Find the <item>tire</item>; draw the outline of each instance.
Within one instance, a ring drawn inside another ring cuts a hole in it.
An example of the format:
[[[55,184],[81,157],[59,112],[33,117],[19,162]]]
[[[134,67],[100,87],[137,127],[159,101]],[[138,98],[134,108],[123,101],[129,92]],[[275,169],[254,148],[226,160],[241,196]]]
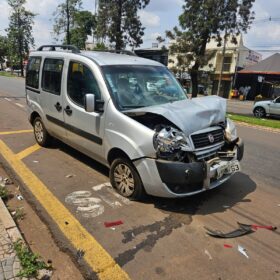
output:
[[[262,118],[266,116],[266,113],[264,108],[260,107],[256,107],[254,110],[254,113],[255,117],[260,118]]]
[[[119,194],[127,198],[134,200],[138,200],[142,199],[145,195],[145,193],[141,179],[136,169],[133,164],[129,159],[123,158],[116,158],[112,163],[110,169],[110,180],[111,184],[116,190]]]
[[[47,131],[40,117],[36,117],[33,122],[33,127],[35,139],[36,141],[40,146],[45,147],[49,146],[51,144],[52,138],[48,132]]]

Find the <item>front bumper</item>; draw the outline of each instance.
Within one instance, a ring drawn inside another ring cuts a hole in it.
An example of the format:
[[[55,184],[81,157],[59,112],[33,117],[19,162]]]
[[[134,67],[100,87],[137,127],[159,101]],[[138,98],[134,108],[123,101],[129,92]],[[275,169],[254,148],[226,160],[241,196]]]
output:
[[[228,159],[225,157],[219,157],[203,162],[194,162],[190,163],[174,162],[163,160],[143,159],[135,164],[142,179],[146,192],[151,195],[163,197],[182,197],[189,196],[217,187],[229,179],[236,171],[220,173],[220,170],[227,170],[227,167],[233,164],[239,165],[237,164],[243,157],[244,149],[244,145],[241,139],[238,139],[234,144],[233,151],[234,149],[235,154],[234,158]]]

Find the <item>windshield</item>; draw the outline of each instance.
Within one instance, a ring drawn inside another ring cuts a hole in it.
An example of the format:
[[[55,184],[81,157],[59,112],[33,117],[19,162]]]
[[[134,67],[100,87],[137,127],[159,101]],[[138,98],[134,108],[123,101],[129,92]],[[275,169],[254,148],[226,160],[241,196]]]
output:
[[[174,77],[165,67],[157,66],[115,65],[117,66],[103,66],[102,68],[108,85],[109,85],[112,95],[112,97],[121,110],[157,105],[187,99],[185,92]]]

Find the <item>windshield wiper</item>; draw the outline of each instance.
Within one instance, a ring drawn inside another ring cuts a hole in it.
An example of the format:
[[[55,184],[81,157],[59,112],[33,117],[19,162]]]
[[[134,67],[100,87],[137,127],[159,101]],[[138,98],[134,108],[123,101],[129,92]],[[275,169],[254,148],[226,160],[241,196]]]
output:
[[[146,106],[140,105],[142,106],[138,105],[126,105],[121,107],[125,109],[126,108],[131,108],[135,109],[138,108],[142,108]]]

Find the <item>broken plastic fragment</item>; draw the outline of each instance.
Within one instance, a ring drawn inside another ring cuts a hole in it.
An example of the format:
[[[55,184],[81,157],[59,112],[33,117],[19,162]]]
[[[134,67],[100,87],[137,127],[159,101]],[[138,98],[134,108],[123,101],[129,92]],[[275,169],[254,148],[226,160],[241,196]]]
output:
[[[73,174],[69,174],[65,176],[67,178],[71,178],[77,176]]]
[[[247,253],[245,248],[244,248],[240,245],[238,245],[238,251],[247,258],[249,258],[248,254]]]
[[[211,255],[207,249],[205,249],[204,253],[208,256],[209,260],[212,260],[213,259]]]
[[[250,227],[241,227],[233,231],[227,233],[223,233],[223,232],[217,230],[215,231],[210,229],[206,227],[204,227],[207,231],[206,233],[211,236],[213,237],[220,238],[233,238],[245,235],[254,232],[254,230]]]
[[[122,224],[124,223],[120,220],[116,221],[110,222],[104,222],[105,227],[112,227],[117,226]]]
[[[233,248],[233,246],[229,244],[224,244],[224,248]]]

